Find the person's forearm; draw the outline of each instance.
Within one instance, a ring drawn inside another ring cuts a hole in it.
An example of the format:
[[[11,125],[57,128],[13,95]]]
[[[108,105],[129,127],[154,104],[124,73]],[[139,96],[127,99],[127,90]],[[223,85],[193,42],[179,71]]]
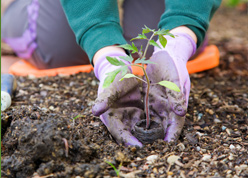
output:
[[[93,66],[99,58],[101,56],[107,53],[115,51],[116,52],[122,52],[124,54],[126,53],[124,49],[116,46],[114,44],[113,46],[109,46],[101,48],[101,49],[96,52],[93,58]]]
[[[102,0],[97,2],[90,0],[75,0],[71,1],[65,0],[61,0],[61,3],[64,10],[69,23],[76,36],[77,43],[83,48],[89,57],[89,58],[92,63],[93,58],[97,51],[107,46],[110,46],[118,44],[125,44],[126,42],[122,34],[122,29],[119,22],[119,18],[117,2],[116,0]]]
[[[189,28],[185,26],[181,26],[177,27],[169,31],[173,34],[174,33],[185,33],[189,35],[194,41],[196,44],[197,42],[197,37],[195,33]]]
[[[3,14],[9,5],[14,1],[16,0],[1,0],[1,15],[3,15]]]
[[[176,28],[177,27],[184,26],[188,27],[191,31],[193,31],[197,38],[197,46],[199,47],[203,40],[205,36],[205,34],[209,26],[209,22],[211,19],[213,15],[220,5],[221,4],[221,0],[190,0],[186,1],[176,0],[171,1],[167,0],[165,2],[166,9],[162,16],[161,15],[161,19],[159,23],[159,28],[168,29],[172,30]]]

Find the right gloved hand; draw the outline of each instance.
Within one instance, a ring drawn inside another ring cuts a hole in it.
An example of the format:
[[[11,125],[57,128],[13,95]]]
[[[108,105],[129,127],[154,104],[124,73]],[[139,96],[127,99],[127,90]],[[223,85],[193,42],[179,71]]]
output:
[[[174,83],[180,88],[181,92],[176,92],[161,86],[156,85],[151,86],[150,91],[150,95],[149,99],[150,109],[152,115],[157,115],[160,119],[163,124],[165,131],[165,136],[164,140],[169,142],[178,138],[181,132],[184,125],[186,112],[187,112],[189,94],[190,92],[190,80],[188,72],[186,66],[188,59],[194,54],[196,49],[196,45],[192,38],[188,34],[182,33],[177,33],[175,39],[166,35],[167,43],[166,47],[161,49],[155,47],[154,53],[150,60],[157,64],[148,64],[146,70],[149,77],[151,83],[156,83],[165,80],[170,81]]]
[[[95,64],[94,69],[95,75],[100,81],[98,92],[98,96],[93,106],[92,111],[95,116],[100,116],[101,121],[103,122],[117,142],[126,145],[136,145],[141,147],[142,143],[130,133],[136,123],[143,118],[144,120],[143,104],[141,101],[141,92],[137,80],[134,78],[125,79],[122,81],[118,80],[122,78],[121,73],[118,74],[113,82],[109,87],[104,89],[102,88],[104,81],[107,76],[106,74],[115,70],[119,68],[119,66],[115,66],[111,64],[107,61],[106,56],[114,57],[125,56],[127,55],[125,53],[115,52],[105,54],[98,59]],[[131,69],[130,67],[128,73],[131,73]],[[127,64],[127,61],[122,60],[123,62]]]

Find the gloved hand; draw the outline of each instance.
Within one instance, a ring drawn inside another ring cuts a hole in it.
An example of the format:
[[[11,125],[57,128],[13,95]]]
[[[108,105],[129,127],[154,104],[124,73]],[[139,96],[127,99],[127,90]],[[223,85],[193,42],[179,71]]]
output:
[[[105,56],[116,57],[120,60],[118,57],[127,55],[125,53],[116,52],[105,54],[98,59],[95,64],[94,69],[95,75],[100,81],[98,92],[98,97],[95,102],[93,106],[92,111],[95,116],[100,116],[101,121],[105,124],[109,131],[119,144],[120,143],[127,145],[136,145],[141,147],[143,145],[130,133],[136,122],[138,122],[142,118],[144,118],[143,105],[141,101],[141,92],[139,87],[138,82],[135,78],[124,79],[122,82],[118,80],[122,78],[121,73],[118,74],[113,82],[109,87],[104,89],[102,88],[106,74],[115,70],[120,67],[110,64],[107,60]],[[131,69],[130,67],[128,73],[131,73]],[[122,61],[127,64],[127,61],[122,60]]]
[[[196,45],[192,38],[188,34],[177,33],[175,39],[169,36],[165,36],[167,39],[167,44],[165,48],[160,49],[155,46],[154,52],[150,60],[158,64],[148,64],[146,69],[151,83],[156,83],[165,80],[173,82],[180,88],[181,92],[176,92],[162,86],[158,85],[152,85],[150,89],[149,103],[150,111],[151,115],[158,116],[160,121],[163,125],[165,130],[165,136],[164,140],[167,141],[176,140],[181,132],[184,125],[185,119],[185,115],[187,111],[189,94],[190,90],[190,80],[188,72],[186,66],[188,59],[194,54],[196,49]],[[145,87],[143,90],[146,91]]]

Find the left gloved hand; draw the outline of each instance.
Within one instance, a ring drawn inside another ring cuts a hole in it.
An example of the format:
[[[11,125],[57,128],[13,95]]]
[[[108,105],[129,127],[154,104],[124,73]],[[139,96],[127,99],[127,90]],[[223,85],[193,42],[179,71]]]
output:
[[[136,123],[141,119],[144,118],[143,104],[141,100],[141,95],[140,86],[135,78],[125,79],[123,81],[119,81],[122,77],[121,73],[117,74],[112,84],[108,87],[104,89],[102,87],[105,79],[107,76],[106,74],[120,68],[120,66],[115,66],[111,64],[107,61],[106,56],[115,57],[119,60],[123,62],[128,63],[118,57],[127,55],[125,53],[115,52],[114,51],[103,55],[96,61],[94,71],[96,76],[100,81],[98,92],[98,96],[93,106],[92,111],[95,116],[100,116],[101,121],[105,124],[109,131],[118,143],[121,143],[127,146],[129,145],[142,147],[142,143],[136,138],[132,135],[131,131]],[[129,68],[127,73],[131,73],[131,68]]]
[[[180,88],[180,92],[173,91],[169,89],[159,85],[152,85],[150,89],[149,96],[149,100],[150,114],[154,116],[157,115],[162,123],[164,127],[165,131],[165,136],[164,140],[169,141],[177,139],[184,125],[186,112],[187,112],[188,101],[190,89],[190,80],[188,72],[186,66],[188,60],[195,52],[196,48],[196,44],[190,36],[186,34],[179,33],[177,34],[173,34],[177,37],[164,36],[167,38],[167,44],[165,48],[161,49],[156,47],[152,56],[150,60],[157,64],[148,64],[146,70],[149,77],[151,83],[156,83],[165,80],[173,82]],[[142,91],[146,91],[145,87]]]

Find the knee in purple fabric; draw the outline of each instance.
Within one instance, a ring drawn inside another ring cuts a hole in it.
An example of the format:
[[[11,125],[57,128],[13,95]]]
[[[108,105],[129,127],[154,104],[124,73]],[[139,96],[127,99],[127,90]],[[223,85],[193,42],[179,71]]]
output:
[[[36,21],[38,17],[39,4],[38,0],[32,0],[31,4],[27,6],[28,18],[28,26],[21,37],[12,37],[14,38],[9,37],[3,38],[3,41],[9,45],[16,53],[18,56],[18,57],[26,59],[31,58],[33,51],[37,48],[36,37]]]

